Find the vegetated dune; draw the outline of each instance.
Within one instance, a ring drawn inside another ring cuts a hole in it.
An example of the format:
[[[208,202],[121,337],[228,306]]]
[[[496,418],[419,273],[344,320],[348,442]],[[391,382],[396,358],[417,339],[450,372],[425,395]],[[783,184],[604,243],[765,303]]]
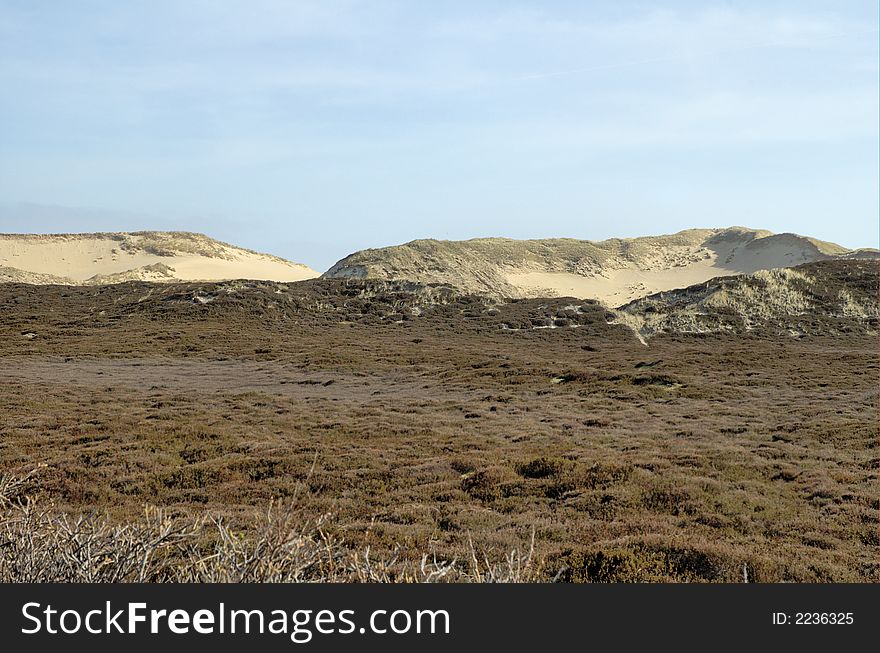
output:
[[[403,245],[357,252],[339,261],[322,276],[328,277],[400,279],[451,284],[468,292],[511,298],[562,296],[597,299],[608,306],[618,306],[659,291],[685,287],[717,277],[799,265],[804,263],[841,257],[878,256],[877,250],[849,250],[837,245],[793,234],[780,234],[738,227],[724,229],[692,229],[669,235],[607,240],[598,242],[570,239],[524,240],[487,238],[464,241],[417,240]]]
[[[4,266],[0,266],[0,283],[22,283],[42,285],[62,285],[71,283],[70,279],[49,274],[45,274],[30,272],[16,268]]]
[[[662,333],[706,333],[724,331],[741,333],[755,329],[772,330],[798,337],[815,334],[829,335],[858,331],[874,335],[880,323],[880,305],[878,280],[880,272],[880,259],[853,258],[822,261],[791,268],[760,270],[750,275],[717,278],[683,289],[663,292],[633,301],[617,310],[617,322],[628,325],[643,338]]]
[[[242,278],[288,282],[318,277],[318,273],[307,266],[277,257],[233,246],[199,234],[184,232],[136,232],[128,233],[53,234],[49,235],[15,234],[0,234],[0,282],[43,283],[78,285],[98,285],[137,280],[150,281],[190,281],[238,279]]]

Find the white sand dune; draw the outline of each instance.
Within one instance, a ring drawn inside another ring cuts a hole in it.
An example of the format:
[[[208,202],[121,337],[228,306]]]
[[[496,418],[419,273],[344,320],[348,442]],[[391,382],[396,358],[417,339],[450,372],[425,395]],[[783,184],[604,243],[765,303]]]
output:
[[[283,282],[298,281],[319,276],[317,272],[306,266],[277,257],[240,248],[197,234],[182,232],[118,233],[34,235],[0,234],[0,280],[33,283],[49,282],[77,284],[100,284],[133,280],[166,281],[184,280],[201,281],[236,279],[270,280]]]

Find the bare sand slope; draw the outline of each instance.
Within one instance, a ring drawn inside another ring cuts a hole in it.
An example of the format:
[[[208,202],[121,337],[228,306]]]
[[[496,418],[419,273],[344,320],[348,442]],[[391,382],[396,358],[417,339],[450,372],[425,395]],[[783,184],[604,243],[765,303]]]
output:
[[[153,281],[251,279],[287,282],[317,277],[319,273],[306,266],[277,257],[240,248],[197,234],[182,232],[138,232],[120,233],[30,235],[0,234],[0,281],[16,281],[28,283],[104,284],[135,280]]]
[[[600,242],[565,239],[519,241],[497,238],[462,241],[415,241],[400,246],[355,253],[333,266],[325,275],[329,277],[382,278],[403,278],[421,282],[438,282],[452,284],[471,292],[511,297],[568,296],[597,299],[607,305],[619,306],[652,293],[686,287],[720,276],[746,274],[766,269],[785,268],[816,261],[857,256],[878,256],[876,250],[851,251],[837,245],[794,234],[773,234],[767,231],[734,227],[726,229],[693,229],[670,235],[625,239],[612,239]]]
[[[688,287],[716,277],[751,273],[761,270],[791,267],[833,257],[807,238],[786,234],[759,237],[744,243],[739,238],[724,238],[694,246],[660,246],[654,258],[632,261],[620,260],[591,276],[560,272],[508,272],[505,276],[508,282],[530,294],[568,295],[595,298],[609,305],[619,305],[657,292]]]

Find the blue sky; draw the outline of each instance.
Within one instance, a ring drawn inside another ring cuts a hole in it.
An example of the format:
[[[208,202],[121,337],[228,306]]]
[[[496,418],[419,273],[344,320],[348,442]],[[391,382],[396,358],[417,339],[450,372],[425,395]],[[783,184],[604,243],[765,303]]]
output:
[[[165,229],[193,230],[324,268],[351,251],[427,237],[460,239],[480,236],[601,238],[671,232],[690,227],[741,225],[802,233],[852,246],[878,246],[878,6],[876,0],[605,2],[159,0],[149,2],[0,0],[0,231],[17,232]]]

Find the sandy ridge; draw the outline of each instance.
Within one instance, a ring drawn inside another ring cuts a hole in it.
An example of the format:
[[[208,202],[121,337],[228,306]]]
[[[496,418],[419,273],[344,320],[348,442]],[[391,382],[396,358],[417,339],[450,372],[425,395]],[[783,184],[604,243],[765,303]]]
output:
[[[876,250],[849,250],[838,245],[795,234],[775,234],[764,230],[733,227],[725,229],[692,229],[669,235],[599,241],[567,239],[523,240],[488,238],[465,241],[418,240],[398,246],[357,252],[336,263],[324,277],[406,279],[425,283],[438,282],[454,285],[468,292],[514,298],[549,296],[567,296],[597,299],[610,306],[619,306],[656,292],[690,286],[720,276],[754,273],[759,270],[793,267],[800,264],[843,257],[877,256]]]
[[[285,282],[302,280],[317,277],[318,273],[307,266],[277,257],[234,246],[202,235],[186,232],[134,232],[130,233],[38,234],[0,234],[0,281],[13,281],[27,283],[53,283],[94,285],[134,280],[157,281],[206,281],[244,278]]]

